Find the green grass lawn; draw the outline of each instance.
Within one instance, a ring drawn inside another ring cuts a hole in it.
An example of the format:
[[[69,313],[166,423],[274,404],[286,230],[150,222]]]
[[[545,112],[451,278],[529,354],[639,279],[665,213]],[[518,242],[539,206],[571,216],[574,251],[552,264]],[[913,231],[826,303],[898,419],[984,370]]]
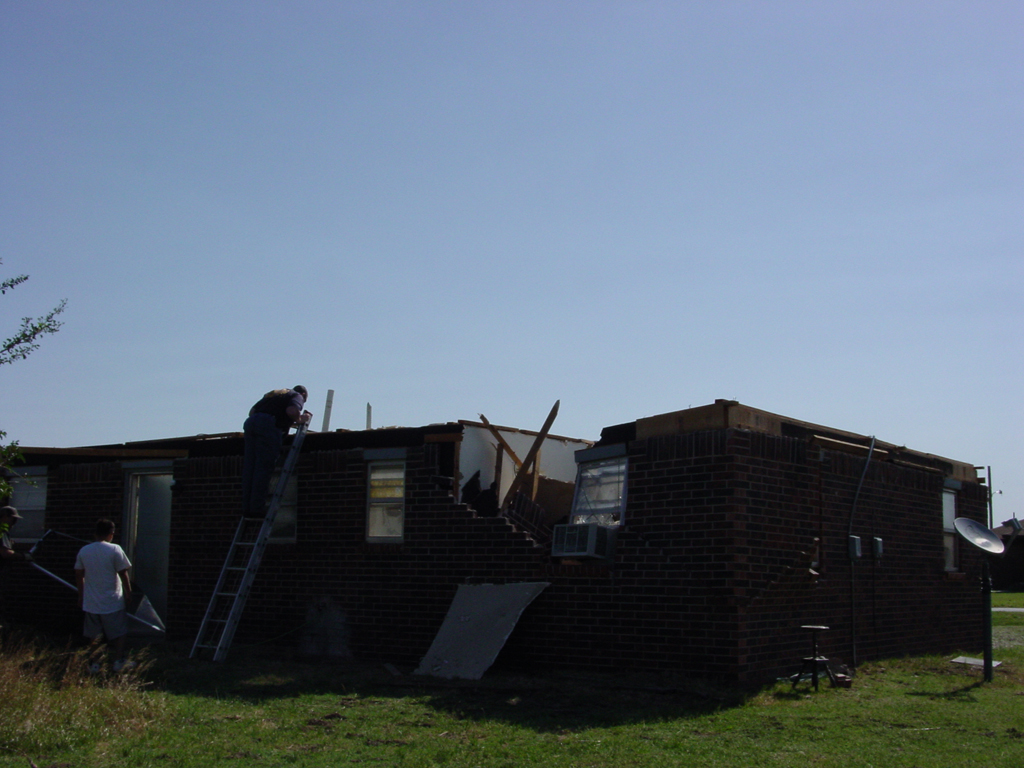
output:
[[[487,767],[551,766],[609,768],[624,766],[792,766],[849,767],[980,766],[995,768],[1024,765],[1024,625],[1017,634],[1022,645],[998,649],[994,682],[983,683],[980,669],[949,663],[951,657],[911,658],[861,664],[850,689],[792,690],[787,682],[747,694],[666,677],[651,679],[564,674],[534,678],[492,671],[481,682],[453,683],[407,675],[395,676],[380,668],[347,668],[284,661],[279,654],[239,650],[224,664],[188,660],[170,648],[160,648],[136,686],[108,678],[87,682],[90,706],[99,714],[95,733],[66,747],[0,750],[0,766],[85,768],[120,767],[199,768],[209,766],[420,766]],[[105,685],[116,695],[117,707],[102,700]],[[126,720],[123,729],[103,718]]]
[[[992,595],[992,603],[993,607],[1001,607],[1024,608],[1024,592],[994,592]]]
[[[1018,613],[1000,612],[994,611],[992,615],[992,622],[993,626],[1001,626],[1024,627],[1024,613]]]

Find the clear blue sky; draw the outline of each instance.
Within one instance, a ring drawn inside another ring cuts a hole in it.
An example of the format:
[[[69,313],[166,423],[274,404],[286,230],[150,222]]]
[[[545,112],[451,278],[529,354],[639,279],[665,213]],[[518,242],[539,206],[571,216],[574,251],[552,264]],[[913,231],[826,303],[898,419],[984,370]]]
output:
[[[30,281],[0,300],[0,335],[67,298],[64,328],[27,360],[0,369],[4,400],[0,427],[25,445],[69,446],[238,430],[250,404],[268,389],[304,383],[318,424],[327,388],[337,390],[332,427],[361,428],[370,401],[377,425],[416,425],[485,415],[495,423],[538,429],[556,398],[563,404],[554,432],[596,440],[602,427],[724,398],[994,469],[997,516],[1024,515],[1024,182],[1024,7],[1018,2],[734,2],[529,2],[0,2],[0,275],[31,274]]]

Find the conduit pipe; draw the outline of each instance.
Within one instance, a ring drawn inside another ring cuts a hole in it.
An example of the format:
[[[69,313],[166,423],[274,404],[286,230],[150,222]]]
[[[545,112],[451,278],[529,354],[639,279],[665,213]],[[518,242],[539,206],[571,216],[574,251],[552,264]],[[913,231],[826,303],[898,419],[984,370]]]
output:
[[[855,601],[856,573],[856,558],[852,544],[855,516],[859,498],[874,451],[876,439],[872,436],[864,466],[854,497],[850,512],[847,543],[850,562],[850,607],[851,645],[852,665],[855,670],[857,666],[856,614]]]

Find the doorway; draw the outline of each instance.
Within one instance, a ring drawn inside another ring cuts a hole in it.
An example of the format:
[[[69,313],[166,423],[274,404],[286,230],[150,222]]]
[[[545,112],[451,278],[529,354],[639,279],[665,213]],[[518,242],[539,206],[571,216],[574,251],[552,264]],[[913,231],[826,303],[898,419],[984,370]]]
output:
[[[166,617],[171,507],[171,491],[173,476],[169,462],[139,462],[126,466],[128,495],[123,540],[127,554],[132,563],[132,581],[148,598],[160,618]]]

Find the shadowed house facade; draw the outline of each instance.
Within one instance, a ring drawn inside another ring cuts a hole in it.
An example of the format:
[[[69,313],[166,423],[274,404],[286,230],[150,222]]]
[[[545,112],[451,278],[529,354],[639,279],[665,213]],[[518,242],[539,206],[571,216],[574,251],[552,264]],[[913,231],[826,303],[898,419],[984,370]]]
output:
[[[829,625],[819,639],[823,654],[850,663],[883,656],[980,650],[982,627],[978,555],[958,546],[951,523],[958,515],[986,522],[988,494],[973,466],[725,401],[605,428],[596,443],[462,421],[420,427],[308,434],[285,511],[257,576],[235,643],[272,640],[308,653],[415,667],[429,647],[460,584],[542,582],[548,585],[524,611],[498,661],[532,670],[567,668],[677,672],[754,685],[793,671],[811,646],[804,624]],[[174,639],[191,640],[201,619],[239,516],[242,439],[226,435],[79,449],[26,449],[27,466],[37,479],[33,526],[85,538],[99,515],[122,522],[123,543],[152,586],[146,584]],[[73,593],[34,573],[10,571],[11,608],[51,627],[76,619]],[[540,436],[540,471],[506,499],[520,459]],[[39,551],[56,572],[79,544],[49,536]]]
[[[912,451],[861,436],[768,413],[729,400],[606,428],[596,446],[579,454],[581,481],[589,464],[617,467],[623,479],[618,511],[605,500],[595,518],[618,517],[614,556],[604,563],[549,563],[564,589],[548,589],[525,616],[506,651],[537,654],[535,648],[553,649],[550,662],[559,663],[558,651],[567,648],[601,666],[672,668],[755,684],[792,670],[810,650],[810,638],[800,625],[829,625],[820,638],[823,653],[851,664],[867,658],[981,648],[982,615],[978,589],[979,557],[958,545],[951,522],[957,515],[985,521],[988,495],[972,465]],[[588,510],[576,503],[574,521],[588,521]],[[850,558],[851,539],[860,546],[860,557]]]

